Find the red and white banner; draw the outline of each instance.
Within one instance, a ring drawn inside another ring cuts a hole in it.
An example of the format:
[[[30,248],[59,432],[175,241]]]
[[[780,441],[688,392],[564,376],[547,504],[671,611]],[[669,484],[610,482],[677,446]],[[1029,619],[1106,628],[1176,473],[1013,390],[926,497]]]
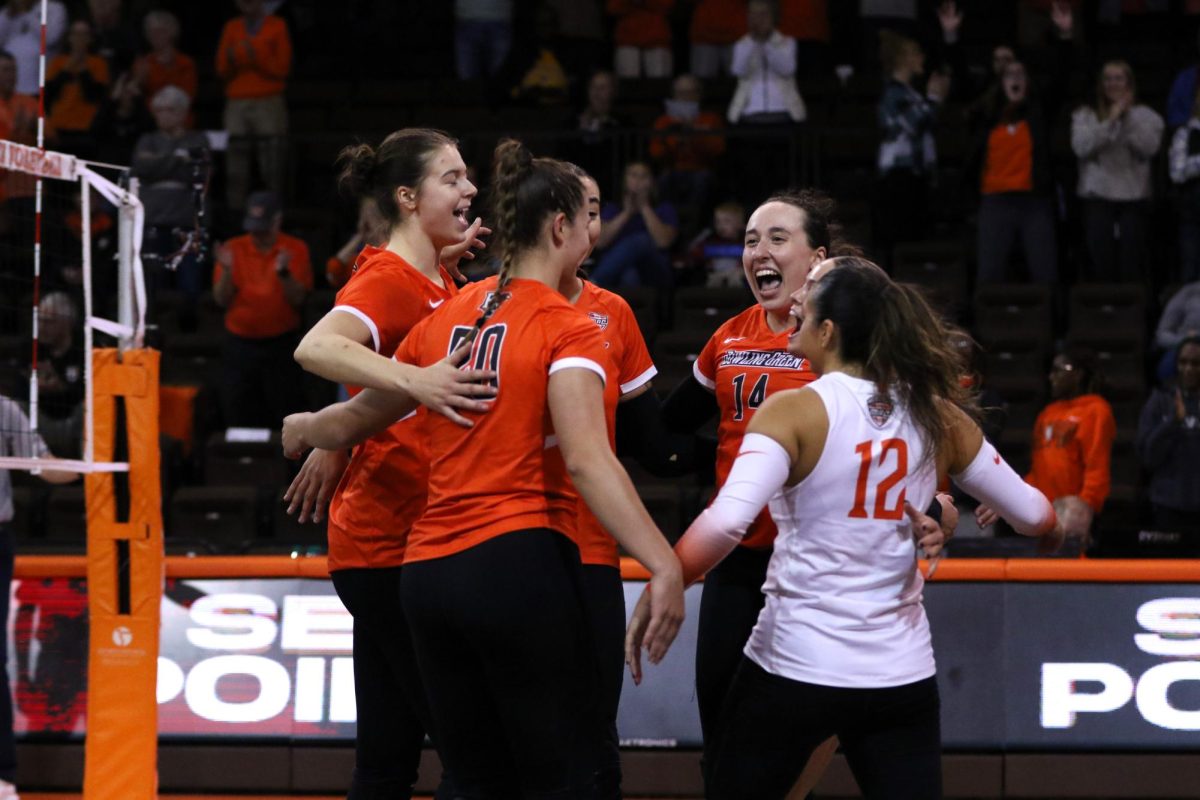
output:
[[[36,148],[5,140],[0,140],[0,169],[16,171],[48,178],[75,181],[77,164],[74,156],[67,154],[49,151],[41,151]]]

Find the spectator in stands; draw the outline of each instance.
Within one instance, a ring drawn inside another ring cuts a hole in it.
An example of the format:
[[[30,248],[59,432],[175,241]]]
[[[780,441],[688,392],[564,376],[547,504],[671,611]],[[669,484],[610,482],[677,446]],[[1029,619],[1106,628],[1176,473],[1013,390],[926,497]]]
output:
[[[209,160],[207,139],[203,134],[188,128],[187,123],[191,102],[186,92],[179,87],[167,86],[157,93],[150,104],[158,130],[142,135],[137,141],[132,154],[131,173],[140,180],[139,194],[145,208],[145,228],[142,251],[148,274],[159,285],[175,284],[186,296],[189,306],[194,306],[202,289],[201,267],[194,252],[183,252],[185,238],[194,228],[197,218],[195,183],[206,180]]]
[[[95,148],[92,133],[93,122],[107,98],[110,78],[107,61],[91,53],[92,31],[90,23],[83,19],[72,22],[67,37],[68,51],[51,59],[47,66],[45,91],[47,123],[53,128],[55,145],[75,154],[94,158]]]
[[[18,65],[12,55],[0,50],[0,138],[28,145],[36,144],[36,128],[38,113],[37,98],[16,92]],[[26,174],[0,170],[0,202],[33,195],[33,182]]]
[[[890,269],[893,247],[898,241],[922,238],[927,227],[929,189],[936,167],[936,151],[933,132],[939,108],[949,92],[949,76],[941,72],[931,74],[923,93],[913,86],[914,80],[924,73],[925,53],[916,40],[885,30],[880,33],[880,56],[886,80],[877,113],[881,139],[877,163],[879,174],[878,191],[873,203],[875,244],[882,264]]]
[[[1174,367],[1177,356],[1177,350],[1181,342],[1188,337],[1200,335],[1200,281],[1186,284],[1177,290],[1167,303],[1156,326],[1155,343],[1164,353],[1158,369],[1158,378],[1165,382],[1174,377]]]
[[[1033,429],[1030,472],[1025,480],[1043,492],[1059,511],[1068,535],[1086,540],[1090,531],[1092,518],[1101,512],[1110,490],[1110,461],[1116,426],[1110,404],[1097,393],[1100,377],[1097,372],[1095,354],[1086,348],[1072,347],[1055,357],[1049,375],[1051,402],[1039,414]]]
[[[302,408],[301,373],[292,356],[299,339],[301,306],[313,283],[308,247],[303,241],[281,232],[282,210],[278,196],[270,192],[258,192],[249,196],[243,226],[247,234],[228,240],[219,249],[213,277],[215,301],[225,310],[226,344],[223,357],[222,410],[226,426],[279,427],[286,415]]]
[[[615,18],[614,40],[616,45],[614,62],[616,74],[623,78],[666,78],[671,76],[673,69],[671,29],[667,16],[675,0],[606,0],[606,11]]]
[[[36,96],[39,91],[39,61],[41,49],[41,4],[32,0],[8,0],[0,14],[0,48],[11,54],[16,61],[18,81],[16,90],[22,94]],[[58,0],[50,0],[47,4],[46,51],[49,56],[57,53],[62,39],[67,30],[68,16],[64,4]]]
[[[130,68],[139,49],[140,45],[136,29],[124,19],[122,0],[87,0],[93,32],[93,43],[95,53],[106,61],[110,75],[120,75]]]
[[[739,80],[727,112],[727,119],[736,125],[754,129],[735,139],[731,157],[738,176],[738,200],[748,204],[757,202],[780,186],[780,166],[791,162],[794,124],[805,120],[807,112],[795,82],[796,42],[775,29],[774,7],[766,0],[751,0],[747,8],[747,33],[734,46],[731,73]]]
[[[246,194],[250,187],[251,151],[255,152],[259,173],[266,186],[277,194],[282,194],[284,179],[283,137],[287,134],[287,112],[284,96],[286,81],[291,69],[292,47],[286,23],[280,18],[266,13],[264,0],[236,0],[242,15],[227,22],[222,32],[216,55],[216,72],[224,82],[227,100],[224,115],[225,128],[230,137],[226,158],[226,187],[228,209],[240,211],[245,205]]]
[[[733,45],[747,32],[746,5],[742,0],[699,0],[693,12],[689,27],[689,37],[691,45],[690,60],[690,72],[698,78],[705,79],[729,74],[732,61]]]
[[[1032,94],[1025,64],[1014,60],[1005,69],[1000,93],[994,96],[973,122],[973,143],[964,173],[968,181],[973,181],[982,198],[978,216],[977,255],[977,285],[1010,280],[1010,254],[1018,239],[1030,274],[1035,282],[1054,285],[1057,278],[1057,252],[1048,120],[1040,102]]]
[[[131,71],[125,71],[119,75],[106,102],[100,108],[91,126],[96,143],[96,159],[110,163],[127,163],[131,152],[140,136],[154,128],[154,121],[143,95],[143,89],[134,79]]]
[[[180,30],[178,19],[168,11],[157,10],[147,13],[144,22],[144,33],[151,51],[139,57],[134,63],[132,70],[132,78],[139,87],[147,105],[151,105],[158,92],[168,86],[175,86],[182,90],[191,98],[195,99],[198,86],[196,64],[194,59],[178,50],[176,46]],[[190,128],[192,121],[190,112],[187,122]]]
[[[565,149],[564,158],[577,164],[589,174],[595,176],[605,196],[616,190],[612,183],[615,149],[614,130],[630,127],[630,120],[614,112],[614,105],[617,94],[617,81],[612,72],[600,71],[593,75],[588,83],[587,103],[584,109],[571,123],[570,128],[579,132],[579,137],[571,140]]]
[[[513,38],[513,0],[454,0],[456,65],[459,78],[466,80],[486,79],[497,73],[509,54]]]
[[[555,10],[544,4],[537,9],[533,30],[534,36],[518,36],[504,71],[513,77],[509,96],[516,102],[545,106],[563,104],[568,100],[569,80],[559,56],[558,22]]]
[[[38,348],[37,379],[39,395],[39,429],[53,451],[65,456],[76,457],[80,453],[83,421],[83,402],[85,388],[84,359],[79,310],[68,293],[56,291],[45,295],[38,304]]]
[[[0,632],[0,663],[4,664],[5,683],[0,689],[0,800],[19,800],[14,784],[16,777],[16,759],[11,686],[13,677],[7,674],[8,653],[7,648],[8,636],[7,625],[14,567],[15,542],[9,526],[14,517],[13,494],[9,470],[0,468],[0,619],[5,620],[5,629]],[[31,430],[30,421],[17,403],[6,397],[0,397],[0,458],[54,458],[41,436]],[[78,473],[44,469],[36,475],[46,483],[61,484],[72,482],[78,478]]]
[[[654,121],[655,134],[649,139],[649,153],[660,168],[659,192],[662,197],[680,205],[684,204],[702,210],[707,208],[716,163],[725,149],[725,140],[718,132],[724,127],[720,115],[702,109],[702,85],[698,77],[685,73],[674,80],[672,97],[666,99],[664,113]]]
[[[1166,117],[1166,124],[1169,128],[1174,129],[1187,124],[1194,114],[1195,110],[1197,93],[1200,88],[1197,77],[1200,72],[1200,63],[1194,63],[1176,73],[1169,92]],[[1197,48],[1200,49],[1200,29],[1197,29]]]
[[[713,213],[712,225],[702,231],[692,242],[688,249],[687,266],[687,278],[711,287],[744,288],[745,282],[742,261],[746,216],[744,208],[735,201],[726,201],[716,206]]]
[[[1135,77],[1130,66],[1125,61],[1110,61],[1104,64],[1097,81],[1095,105],[1080,107],[1072,116],[1071,135],[1072,148],[1079,161],[1078,195],[1083,203],[1085,236],[1089,258],[1085,278],[1097,282],[1131,282],[1139,280],[1144,267],[1143,258],[1147,245],[1151,192],[1151,160],[1161,147],[1163,120],[1154,110],[1137,102]]]
[[[602,228],[595,248],[600,252],[597,264],[589,279],[603,288],[643,285],[657,287],[664,296],[671,283],[671,267],[666,253],[677,237],[678,217],[674,206],[657,200],[653,173],[649,164],[637,160],[626,165],[621,205],[606,202],[601,210]]]
[[[1136,444],[1143,465],[1150,474],[1149,491],[1156,530],[1200,535],[1200,336],[1193,335],[1183,339],[1176,351],[1177,382],[1175,386],[1156,389],[1143,407],[1138,428]]]
[[[355,232],[327,262],[325,278],[332,289],[340,289],[350,277],[357,256],[365,246],[381,246],[386,243],[388,228],[388,221],[382,214],[375,200],[370,197],[363,197],[360,202],[358,218]]]
[[[728,118],[730,122],[744,124],[783,124],[803,121],[806,117],[806,109],[795,82],[796,56],[796,41],[776,30],[773,6],[766,0],[751,0],[747,8],[747,33],[734,45],[731,72],[739,81],[729,107]]]
[[[1200,279],[1200,92],[1197,92],[1193,104],[1192,115],[1173,134],[1169,151],[1168,168],[1171,181],[1178,186],[1176,199],[1179,224],[1178,242],[1179,250],[1179,270],[1178,279],[1184,283],[1191,283]]]

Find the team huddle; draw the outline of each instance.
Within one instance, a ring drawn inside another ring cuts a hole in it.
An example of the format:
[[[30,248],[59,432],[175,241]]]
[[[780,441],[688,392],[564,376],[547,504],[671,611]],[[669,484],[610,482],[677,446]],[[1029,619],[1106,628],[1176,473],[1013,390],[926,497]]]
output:
[[[742,263],[757,303],[719,327],[695,363],[694,373],[659,404],[653,364],[628,304],[579,275],[600,233],[598,185],[574,164],[534,156],[516,140],[502,141],[494,154],[488,227],[469,217],[476,190],[453,140],[436,130],[407,129],[343,153],[343,188],[373,199],[390,225],[385,245],[364,248],[332,311],[307,334],[296,355],[306,370],[347,385],[351,400],[284,420],[283,449],[295,458],[312,449],[288,495],[293,508],[318,520],[328,500],[329,566],[337,593],[352,615],[358,738],[351,798],[410,797],[426,733],[445,767],[438,797],[620,797],[621,776],[616,717],[626,663],[635,681],[664,656],[684,620],[684,587],[704,577],[696,658],[707,797],[776,798],[807,793],[838,743],[868,798],[941,797],[938,697],[918,556],[937,556],[957,514],[936,489],[945,476],[1051,550],[1063,535],[1048,500],[1020,479],[981,435],[951,336],[917,291],[897,283],[838,238],[830,200],[812,191],[770,197],[749,218]],[[690,434],[717,417],[716,497],[672,549],[647,512],[616,455],[616,448],[658,474],[681,474],[705,460]],[[651,578],[627,625],[617,547],[646,567]],[[497,276],[459,287],[457,264],[485,243],[501,264]]]

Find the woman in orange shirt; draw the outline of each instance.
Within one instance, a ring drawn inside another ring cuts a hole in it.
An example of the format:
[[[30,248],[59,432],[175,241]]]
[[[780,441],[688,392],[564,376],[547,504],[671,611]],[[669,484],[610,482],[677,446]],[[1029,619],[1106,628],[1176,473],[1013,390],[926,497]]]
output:
[[[496,396],[486,414],[472,415],[470,429],[431,414],[426,425],[431,456],[428,505],[409,535],[401,589],[441,754],[463,796],[573,796],[592,793],[595,754],[595,661],[579,590],[580,553],[574,541],[578,503],[571,483],[621,545],[651,571],[652,618],[649,655],[656,662],[677,633],[684,612],[679,565],[649,516],[609,445],[603,402],[606,350],[595,323],[557,292],[565,274],[573,274],[589,248],[588,211],[581,182],[567,165],[551,159],[534,159],[520,143],[508,139],[497,147],[492,188],[502,265],[499,277],[470,286],[413,329],[396,354],[399,361],[430,365],[469,346],[468,363],[494,369]],[[347,403],[285,420],[284,447],[293,453],[312,445],[334,449],[352,443],[416,408],[408,393],[367,390]]]
[[[93,121],[105,100],[110,77],[107,64],[101,57],[91,54],[92,28],[88,20],[80,19],[72,23],[67,36],[68,52],[54,57],[47,66],[45,90],[47,126],[55,131],[56,145],[75,154],[86,156],[91,154],[94,146],[90,132]]]
[[[335,589],[354,619],[353,642],[357,716],[356,767],[349,797],[401,796],[412,789],[428,724],[422,693],[399,599],[399,585],[407,532],[424,508],[427,458],[420,433],[424,414],[398,422],[357,446],[348,468],[344,451],[314,451],[286,496],[293,506],[319,520],[327,494],[336,485],[329,516],[329,567]],[[404,387],[444,413],[455,414],[451,391],[472,392],[456,369],[443,372],[444,383],[425,386],[426,378],[436,378],[390,357],[413,326],[457,293],[457,285],[439,260],[457,260],[480,228],[480,220],[469,226],[467,216],[475,191],[453,138],[431,129],[402,129],[390,135],[376,149],[364,144],[343,150],[341,185],[355,196],[369,198],[387,223],[382,247],[366,246],[358,256],[350,279],[337,295],[335,307],[308,332],[295,354],[307,371],[351,386]]]
[[[151,48],[150,52],[138,58],[132,66],[133,81],[138,85],[147,104],[163,88],[172,84],[183,90],[194,102],[198,85],[195,60],[178,50],[176,44],[179,33],[179,20],[167,10],[156,10],[147,13],[143,25],[144,35]],[[193,122],[189,115],[188,125]]]

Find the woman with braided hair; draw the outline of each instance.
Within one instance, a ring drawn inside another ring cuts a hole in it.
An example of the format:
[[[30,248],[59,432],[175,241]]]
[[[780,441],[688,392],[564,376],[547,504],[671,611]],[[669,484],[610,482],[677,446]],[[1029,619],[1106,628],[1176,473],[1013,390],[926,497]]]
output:
[[[564,273],[575,271],[589,248],[587,205],[581,180],[561,161],[533,158],[521,143],[506,139],[496,148],[492,191],[501,272],[496,278],[469,286],[411,331],[396,353],[398,360],[424,367],[466,349],[469,366],[494,372],[486,414],[469,413],[470,429],[432,414],[428,420],[430,467],[427,507],[409,534],[401,583],[402,598],[429,701],[434,736],[459,793],[468,797],[590,797],[596,747],[594,658],[579,590],[580,554],[574,540],[577,490],[621,545],[650,570],[651,618],[646,640],[651,661],[658,661],[683,622],[683,598],[679,565],[610,448],[603,405],[606,351],[596,324],[557,292]],[[293,453],[312,446],[331,449],[348,446],[416,408],[408,393],[367,390],[347,403],[285,420],[284,446]]]

